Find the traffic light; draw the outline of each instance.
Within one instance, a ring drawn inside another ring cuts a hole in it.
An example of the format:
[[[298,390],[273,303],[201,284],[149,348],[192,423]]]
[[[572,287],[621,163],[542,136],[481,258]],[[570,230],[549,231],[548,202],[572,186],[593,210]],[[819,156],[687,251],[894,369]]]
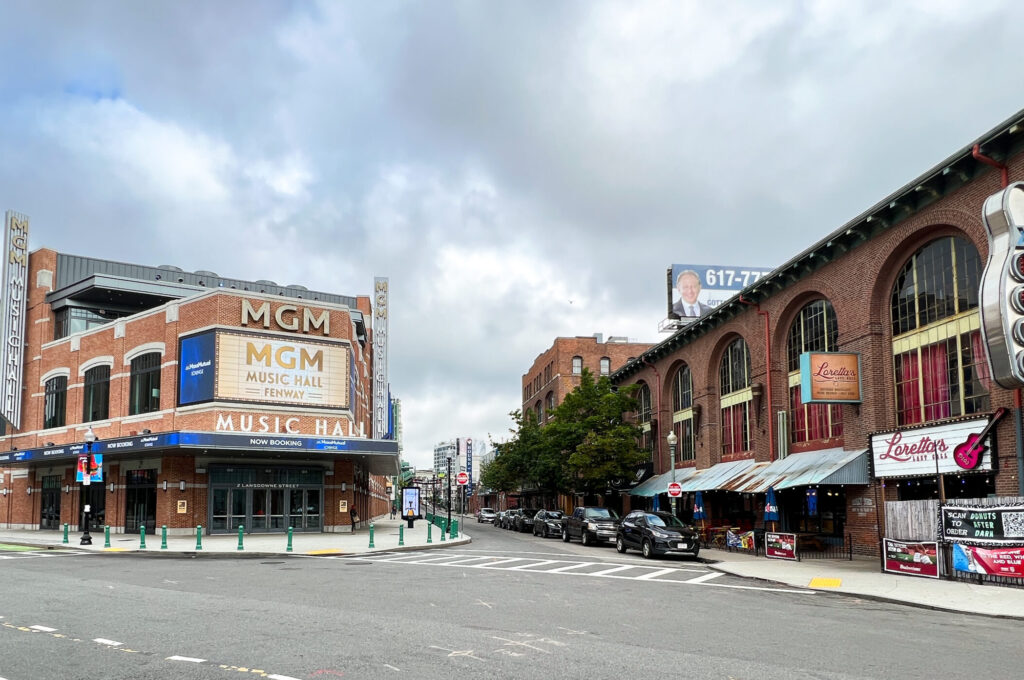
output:
[[[979,300],[983,336],[993,380],[1006,389],[1024,388],[1024,182],[1016,182],[988,197],[983,206],[983,218],[989,241],[989,255],[982,278]]]

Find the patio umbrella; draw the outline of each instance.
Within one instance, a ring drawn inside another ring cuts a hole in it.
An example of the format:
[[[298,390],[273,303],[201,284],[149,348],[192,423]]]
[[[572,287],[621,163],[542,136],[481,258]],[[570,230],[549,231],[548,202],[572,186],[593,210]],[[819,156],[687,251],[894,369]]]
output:
[[[702,491],[697,491],[695,495],[693,519],[696,520],[701,520],[701,528],[704,529],[703,521],[706,517],[703,500]]]
[[[773,487],[770,486],[767,490],[764,511],[764,518],[765,522],[772,521],[774,531],[774,522],[778,521],[779,519],[778,507]]]

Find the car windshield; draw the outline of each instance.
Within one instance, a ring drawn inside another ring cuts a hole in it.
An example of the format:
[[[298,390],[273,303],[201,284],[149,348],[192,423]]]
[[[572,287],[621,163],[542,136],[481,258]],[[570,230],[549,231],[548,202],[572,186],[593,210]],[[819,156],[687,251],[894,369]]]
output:
[[[528,517],[533,517],[537,512],[537,510],[528,508],[522,510],[523,514]]]
[[[483,508],[480,510],[481,514],[493,514],[495,510],[488,508]]]
[[[587,519],[618,519],[618,517],[614,510],[611,510],[607,508],[591,508],[586,510],[585,515]]]
[[[659,527],[686,528],[686,525],[673,515],[667,514],[647,514],[645,516],[647,521],[650,526]]]
[[[549,510],[546,513],[548,519],[558,519],[563,517],[562,511],[554,511]]]

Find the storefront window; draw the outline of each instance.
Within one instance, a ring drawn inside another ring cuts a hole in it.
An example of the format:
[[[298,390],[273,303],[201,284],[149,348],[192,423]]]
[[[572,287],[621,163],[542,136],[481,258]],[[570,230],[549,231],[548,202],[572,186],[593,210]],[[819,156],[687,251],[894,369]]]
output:
[[[752,396],[750,385],[750,357],[746,342],[741,338],[737,338],[727,347],[720,365],[721,418],[722,450],[724,456],[748,451],[750,446],[749,407]]]
[[[903,268],[893,289],[891,303],[897,418],[899,425],[908,425],[983,412],[989,409],[989,376],[980,330],[980,316],[977,308],[981,263],[976,249],[963,238],[949,237],[933,241],[913,255]]]

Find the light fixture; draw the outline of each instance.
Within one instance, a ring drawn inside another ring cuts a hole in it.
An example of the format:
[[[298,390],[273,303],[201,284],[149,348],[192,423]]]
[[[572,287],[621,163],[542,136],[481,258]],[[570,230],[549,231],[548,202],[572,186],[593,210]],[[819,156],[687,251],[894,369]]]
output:
[[[700,438],[701,432],[700,428],[702,412],[702,406],[699,404],[693,404],[691,408],[693,428],[697,438]]]
[[[184,480],[180,480],[179,483],[179,491],[184,492],[186,489],[186,483]]]
[[[109,485],[108,489],[110,493],[114,493],[115,489],[115,485],[112,481]]]
[[[28,487],[27,488],[27,494],[30,495],[31,495],[32,491],[32,487],[30,486]]]
[[[2,495],[5,496],[7,495],[7,488],[3,488],[2,491]]]
[[[162,487],[164,492],[166,492],[168,488],[167,480],[164,480],[162,483]]]
[[[666,440],[669,445],[672,446],[676,445],[678,441],[678,437],[672,429],[666,436]]]
[[[149,429],[144,429],[141,431],[143,435],[146,435],[151,434],[151,430]]]
[[[70,486],[69,485],[65,485],[64,490],[65,494],[68,494],[70,490]]]
[[[49,447],[51,447],[55,445],[55,443],[53,442],[46,442],[46,446]]]
[[[89,427],[84,435],[84,439],[86,443],[90,445],[95,442],[97,438],[91,426]]]
[[[758,425],[760,422],[761,405],[764,389],[763,384],[759,383],[753,383],[751,386],[751,392],[753,405]]]

